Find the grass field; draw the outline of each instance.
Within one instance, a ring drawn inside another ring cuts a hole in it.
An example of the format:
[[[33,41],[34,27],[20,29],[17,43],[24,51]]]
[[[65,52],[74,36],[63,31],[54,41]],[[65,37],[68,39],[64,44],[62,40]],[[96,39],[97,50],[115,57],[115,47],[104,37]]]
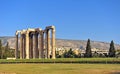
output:
[[[0,74],[120,74],[120,64],[0,64]]]
[[[100,64],[98,63],[105,64],[120,64],[120,58],[59,58],[55,59],[20,59],[12,60],[0,59],[0,63],[4,64],[5,63],[86,63],[84,64],[88,63],[92,63],[90,64],[95,63],[93,64],[97,63]]]

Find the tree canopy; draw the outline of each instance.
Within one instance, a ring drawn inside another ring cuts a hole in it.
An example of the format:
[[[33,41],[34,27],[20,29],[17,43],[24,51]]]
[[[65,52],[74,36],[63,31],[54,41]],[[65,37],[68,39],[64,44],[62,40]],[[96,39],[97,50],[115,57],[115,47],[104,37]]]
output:
[[[92,57],[91,45],[90,44],[90,39],[88,39],[86,47],[85,57],[89,57],[87,58]]]
[[[115,49],[113,39],[110,44],[109,53],[109,57],[115,57]]]

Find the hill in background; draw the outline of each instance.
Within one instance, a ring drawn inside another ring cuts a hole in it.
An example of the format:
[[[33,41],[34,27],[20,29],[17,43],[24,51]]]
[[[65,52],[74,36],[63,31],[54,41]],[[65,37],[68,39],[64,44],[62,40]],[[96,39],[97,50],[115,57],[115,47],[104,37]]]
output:
[[[77,49],[75,48],[85,49],[86,47],[86,45],[87,41],[83,40],[74,40],[60,39],[56,39],[56,47],[59,48],[65,47],[66,48],[70,48]],[[92,48],[104,49],[108,50],[110,45],[109,43],[105,42],[91,41],[91,44]],[[2,44],[5,46],[8,41],[11,48],[15,48],[15,37],[0,37],[1,41],[2,39]],[[116,44],[115,43],[115,48],[118,49],[120,49],[120,45]],[[19,39],[19,41],[20,41],[20,40]]]

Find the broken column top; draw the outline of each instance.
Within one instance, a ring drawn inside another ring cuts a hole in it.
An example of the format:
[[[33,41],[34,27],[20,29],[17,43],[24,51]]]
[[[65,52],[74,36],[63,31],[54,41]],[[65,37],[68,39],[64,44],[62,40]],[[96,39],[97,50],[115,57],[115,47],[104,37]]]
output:
[[[47,26],[46,29],[54,29],[56,27],[52,25],[53,26]]]
[[[44,29],[46,30],[42,30],[41,28],[29,28],[26,30],[24,29],[20,31],[21,30],[17,30],[15,34],[18,35],[20,33],[21,34],[25,34],[31,32],[36,32],[34,31],[40,32],[44,32],[49,29],[51,29],[55,30],[55,26],[51,25],[53,26],[48,26]]]

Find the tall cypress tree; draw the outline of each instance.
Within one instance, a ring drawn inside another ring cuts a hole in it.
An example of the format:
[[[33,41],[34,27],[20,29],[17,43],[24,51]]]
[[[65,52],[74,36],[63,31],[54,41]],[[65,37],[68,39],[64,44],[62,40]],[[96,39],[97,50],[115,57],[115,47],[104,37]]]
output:
[[[86,48],[85,57],[89,57],[87,58],[92,57],[91,45],[90,44],[90,39],[88,39]]]
[[[115,57],[115,49],[113,39],[110,44],[109,55],[109,57]]]

